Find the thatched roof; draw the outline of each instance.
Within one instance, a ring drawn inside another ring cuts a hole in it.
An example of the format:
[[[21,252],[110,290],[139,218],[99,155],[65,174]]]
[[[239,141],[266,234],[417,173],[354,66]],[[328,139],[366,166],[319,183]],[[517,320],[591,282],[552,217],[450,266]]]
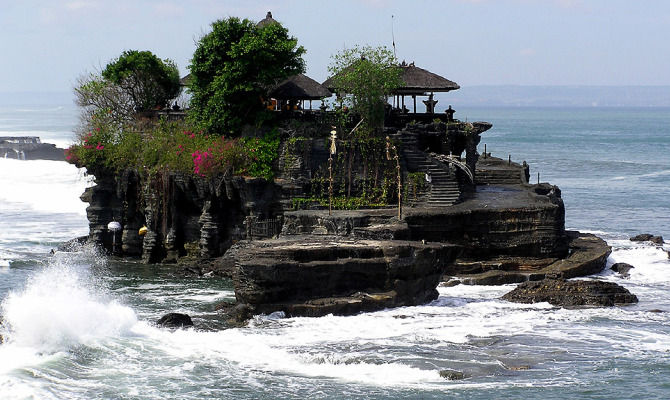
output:
[[[419,95],[428,92],[446,92],[459,89],[460,87],[458,84],[432,72],[426,70],[415,66],[414,63],[406,64],[404,63],[398,66],[402,69],[401,79],[404,85],[394,91],[394,94],[414,94]]]
[[[394,94],[409,95],[422,95],[428,92],[445,92],[461,88],[458,84],[441,76],[421,68],[415,66],[414,63],[406,64],[404,62],[396,67],[402,69],[401,76],[402,86],[393,91]],[[321,84],[332,91],[335,91],[334,81],[332,76]],[[349,65],[345,70],[351,68]]]
[[[316,100],[325,97],[329,97],[333,94],[328,89],[312,79],[303,74],[299,74],[291,77],[278,84],[270,93],[270,96],[277,99],[286,100]]]
[[[277,23],[278,23],[274,18],[273,20],[272,13],[269,11],[268,10],[266,17],[258,22],[257,25],[259,27],[263,27],[270,24]]]

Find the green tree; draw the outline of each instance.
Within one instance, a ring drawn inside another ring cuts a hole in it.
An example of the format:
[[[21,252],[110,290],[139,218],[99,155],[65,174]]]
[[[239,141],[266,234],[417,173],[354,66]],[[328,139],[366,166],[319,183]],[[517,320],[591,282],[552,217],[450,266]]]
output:
[[[106,80],[116,85],[132,100],[136,113],[164,106],[178,95],[180,90],[179,79],[179,72],[174,62],[168,59],[162,60],[149,51],[128,50],[123,52],[118,58],[107,64],[101,75]]]
[[[117,126],[122,126],[130,123],[134,120],[135,112],[135,105],[133,101],[125,91],[119,86],[105,79],[98,74],[91,73],[80,76],[74,89],[75,95],[75,101],[80,109],[80,125],[77,130],[79,134],[86,133],[92,128],[94,119],[103,120],[110,124]]]
[[[392,51],[385,47],[357,46],[351,49],[346,49],[333,56],[329,69],[331,85],[352,111],[359,114],[364,120],[362,127],[359,131],[371,133],[377,133],[383,128],[384,116],[384,108],[388,97],[394,89],[401,86],[401,70],[397,66],[397,61]]]
[[[212,31],[204,36],[199,41],[190,65],[191,79],[189,86],[192,96],[190,103],[190,118],[203,129],[208,132],[223,134],[238,131],[242,125],[256,121],[266,111],[263,101],[272,87],[288,77],[304,71],[303,47],[297,45],[297,39],[289,36],[288,31],[277,22],[259,26],[248,20],[232,17],[212,22]]]

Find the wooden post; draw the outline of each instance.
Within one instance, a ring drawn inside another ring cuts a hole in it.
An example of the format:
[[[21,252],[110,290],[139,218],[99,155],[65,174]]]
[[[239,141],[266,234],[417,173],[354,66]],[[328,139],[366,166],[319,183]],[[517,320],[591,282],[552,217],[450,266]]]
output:
[[[484,147],[484,158],[488,157],[487,156],[487,146],[485,142]]]
[[[511,155],[512,154],[508,155],[508,165],[511,165]]]
[[[538,171],[537,176],[537,184],[541,183],[540,182],[540,174]]]

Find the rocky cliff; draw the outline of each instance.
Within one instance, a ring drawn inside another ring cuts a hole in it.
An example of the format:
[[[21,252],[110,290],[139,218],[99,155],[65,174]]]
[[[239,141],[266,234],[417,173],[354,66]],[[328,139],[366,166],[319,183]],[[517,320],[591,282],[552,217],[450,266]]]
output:
[[[82,200],[89,203],[87,214],[89,222],[89,239],[120,255],[139,256],[147,263],[164,262],[173,262],[188,254],[204,257],[219,257],[236,241],[246,237],[245,219],[249,216],[267,218],[274,215],[278,208],[277,186],[262,179],[251,179],[240,177],[218,177],[210,179],[178,173],[155,174],[150,176],[141,175],[132,170],[127,170],[118,175],[111,175],[95,171],[95,186],[88,188],[82,196]],[[116,238],[117,248],[112,249],[113,235],[107,228],[109,221],[118,221],[123,228]],[[143,238],[138,232],[143,225],[149,229]]]

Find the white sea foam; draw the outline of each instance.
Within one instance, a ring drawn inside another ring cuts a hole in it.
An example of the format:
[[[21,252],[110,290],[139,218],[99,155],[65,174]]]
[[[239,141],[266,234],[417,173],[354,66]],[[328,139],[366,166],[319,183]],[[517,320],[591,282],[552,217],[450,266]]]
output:
[[[52,354],[62,351],[66,351],[74,346],[94,343],[98,340],[128,333],[137,322],[137,318],[133,310],[101,295],[102,290],[88,274],[86,268],[76,265],[67,255],[54,261],[51,265],[32,276],[22,290],[10,292],[1,304],[0,309],[4,319],[2,327],[5,343],[2,347],[3,352],[28,352],[32,351],[36,354]],[[31,362],[30,356],[20,358]]]
[[[79,198],[84,189],[92,184],[92,178],[84,176],[83,171],[70,164],[64,162],[43,160],[25,161],[0,158],[0,203],[13,203],[21,208],[54,213],[76,213],[85,216],[86,203],[82,202]]]

